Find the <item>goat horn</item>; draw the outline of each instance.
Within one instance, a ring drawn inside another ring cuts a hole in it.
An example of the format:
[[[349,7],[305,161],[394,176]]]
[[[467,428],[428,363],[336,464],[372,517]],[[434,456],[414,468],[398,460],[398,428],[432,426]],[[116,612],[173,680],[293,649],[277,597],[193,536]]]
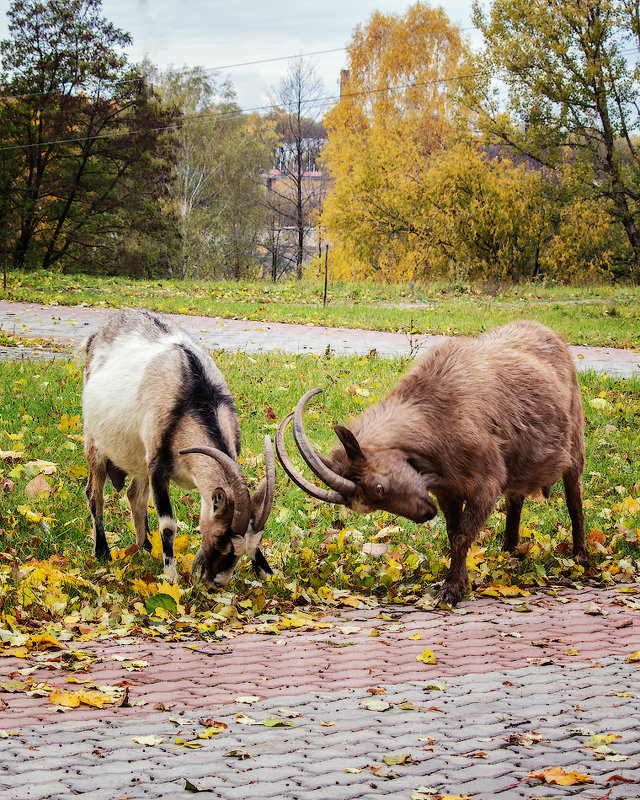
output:
[[[243,474],[237,462],[221,451],[210,447],[203,446],[187,448],[180,450],[180,454],[198,453],[207,455],[216,460],[223,470],[233,493],[234,511],[231,523],[231,530],[234,534],[245,535],[249,525],[251,510],[249,491]]]
[[[275,444],[278,457],[285,472],[294,484],[313,497],[319,500],[335,504],[346,504],[346,499],[341,494],[318,487],[309,481],[296,470],[287,452],[284,441],[285,430],[293,418],[294,414],[292,411],[281,422],[277,431]]]
[[[315,388],[304,394],[297,404],[293,418],[293,437],[304,460],[313,472],[328,486],[339,493],[345,498],[353,496],[356,490],[356,486],[354,482],[347,479],[337,473],[329,467],[320,459],[311,445],[305,432],[303,424],[303,414],[305,406],[309,399],[323,390],[319,388]]]
[[[273,447],[273,443],[270,436],[265,435],[265,464],[266,472],[265,476],[266,484],[265,495],[262,507],[253,522],[252,527],[255,533],[262,531],[272,507],[275,491],[275,463]]]

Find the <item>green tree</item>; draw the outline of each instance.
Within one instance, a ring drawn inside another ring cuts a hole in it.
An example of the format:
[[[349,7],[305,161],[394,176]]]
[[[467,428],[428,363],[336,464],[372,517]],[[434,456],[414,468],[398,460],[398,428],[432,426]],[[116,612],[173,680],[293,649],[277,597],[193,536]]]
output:
[[[101,0],[13,0],[8,13],[10,38],[1,43],[3,105],[2,110],[3,154],[10,163],[11,198],[9,210],[13,263],[18,268],[41,266],[47,269],[59,263],[66,267],[126,271],[130,268],[144,272],[157,268],[138,255],[133,265],[126,264],[127,254],[134,252],[131,239],[144,240],[166,228],[167,217],[161,221],[157,206],[164,190],[167,160],[170,156],[170,138],[160,132],[174,121],[173,114],[163,109],[137,70],[128,66],[120,50],[131,38],[101,16]]]
[[[489,77],[478,81],[466,97],[491,140],[501,142],[514,152],[525,154],[565,177],[571,170],[581,199],[600,199],[624,230],[632,254],[630,273],[637,278],[640,259],[640,180],[640,166],[638,97],[640,72],[636,64],[640,41],[639,2],[630,0],[493,0],[487,15],[475,3],[474,18],[483,33],[486,46],[482,59],[476,66],[476,75],[497,76],[507,85],[507,114],[499,91],[491,91]]]
[[[221,83],[200,68],[169,71],[161,74],[151,70],[151,78],[166,103],[178,109],[182,120],[169,194],[171,204],[178,216],[181,235],[181,248],[177,272],[180,277],[223,276],[233,278],[245,277],[258,259],[257,251],[266,220],[263,198],[264,192],[261,173],[267,167],[274,144],[272,124],[257,117],[244,115],[236,102],[234,89],[229,80]]]

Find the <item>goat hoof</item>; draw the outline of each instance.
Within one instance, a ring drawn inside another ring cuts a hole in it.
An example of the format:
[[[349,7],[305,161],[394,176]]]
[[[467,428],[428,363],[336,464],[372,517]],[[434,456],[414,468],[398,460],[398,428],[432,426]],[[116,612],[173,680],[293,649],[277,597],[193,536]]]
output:
[[[170,566],[165,566],[163,571],[162,576],[172,583],[178,583],[179,577],[176,569],[174,565]]]
[[[441,603],[455,607],[462,598],[464,593],[463,589],[452,585],[448,585],[444,584],[441,588],[435,598],[436,604]]]
[[[108,562],[112,560],[109,548],[104,549],[96,550],[94,555],[99,561]]]
[[[152,544],[149,538],[145,536],[145,540],[141,548],[147,551],[150,552],[152,551]]]
[[[576,553],[575,552],[573,556],[575,563],[587,569],[591,567],[591,563],[590,558],[588,553],[584,551]]]

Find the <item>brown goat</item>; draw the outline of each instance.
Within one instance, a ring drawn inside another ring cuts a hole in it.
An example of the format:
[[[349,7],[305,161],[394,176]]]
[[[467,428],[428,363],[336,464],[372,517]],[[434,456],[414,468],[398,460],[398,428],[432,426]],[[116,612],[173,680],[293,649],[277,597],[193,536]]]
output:
[[[485,524],[501,494],[506,497],[506,526],[503,549],[512,552],[518,543],[520,518],[524,497],[541,489],[548,496],[552,485],[562,476],[572,526],[574,559],[585,567],[589,562],[583,517],[581,476],[584,468],[583,413],[575,366],[566,341],[547,327],[532,321],[517,321],[474,338],[450,338],[432,346],[395,385],[386,397],[351,421],[348,428],[338,425],[334,428],[339,439],[329,459],[311,448],[301,420],[306,402],[321,389],[310,390],[301,398],[295,411],[282,421],[276,439],[276,450],[286,472],[296,484],[318,499],[343,504],[358,512],[385,510],[422,523],[437,515],[434,496],[445,517],[451,552],[451,566],[437,597],[453,606],[462,598],[467,586],[466,556],[470,545]],[[333,491],[319,488],[295,471],[284,445],[284,431],[293,417],[293,436],[305,462]]]

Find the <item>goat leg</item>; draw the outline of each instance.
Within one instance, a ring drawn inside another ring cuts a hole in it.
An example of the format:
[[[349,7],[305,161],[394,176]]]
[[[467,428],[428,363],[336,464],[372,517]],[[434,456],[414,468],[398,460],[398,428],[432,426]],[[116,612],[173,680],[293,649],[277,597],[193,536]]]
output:
[[[104,505],[104,486],[107,475],[105,462],[99,455],[92,439],[87,438],[85,447],[88,465],[88,478],[85,492],[93,522],[94,542],[94,553],[97,559],[107,561],[111,560],[110,551],[106,538],[103,519]]]
[[[575,562],[585,567],[591,564],[586,542],[585,527],[582,500],[582,486],[580,473],[573,471],[568,471],[563,474],[563,481],[567,506],[572,524],[573,554]]]
[[[457,511],[460,507],[458,503],[449,508],[445,514],[451,552],[451,564],[442,586],[435,600],[454,606],[462,599],[467,588],[468,574],[466,564],[466,558],[470,546],[487,520],[498,497],[497,493],[485,493],[479,497],[467,501],[461,512]],[[459,523],[453,527],[455,522]],[[450,518],[452,524],[450,528]]]
[[[131,509],[136,535],[136,541],[139,547],[151,551],[150,532],[148,518],[149,484],[149,479],[133,478],[127,491],[127,496]]]
[[[150,482],[154,505],[156,510],[163,548],[164,571],[172,581],[177,582],[178,577],[174,561],[174,539],[177,528],[172,509],[169,492],[169,482],[168,477],[162,467],[150,468]]]
[[[525,496],[517,493],[508,492],[505,497],[506,505],[506,520],[505,531],[502,549],[507,552],[513,552],[519,542],[519,530],[521,514]]]

